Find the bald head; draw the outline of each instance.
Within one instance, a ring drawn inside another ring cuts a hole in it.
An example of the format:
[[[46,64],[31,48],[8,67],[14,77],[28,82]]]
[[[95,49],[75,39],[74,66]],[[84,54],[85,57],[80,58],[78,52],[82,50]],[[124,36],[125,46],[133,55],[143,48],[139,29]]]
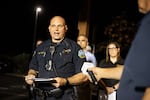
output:
[[[64,18],[60,16],[55,16],[51,18],[50,23],[50,24],[53,23],[57,21],[61,21],[65,26],[66,22]]]
[[[52,38],[52,42],[57,43],[61,42],[64,38],[65,36],[65,34],[68,29],[68,27],[67,26],[64,18],[60,16],[56,16],[52,17],[52,19],[50,20],[50,24],[48,28],[51,36]]]

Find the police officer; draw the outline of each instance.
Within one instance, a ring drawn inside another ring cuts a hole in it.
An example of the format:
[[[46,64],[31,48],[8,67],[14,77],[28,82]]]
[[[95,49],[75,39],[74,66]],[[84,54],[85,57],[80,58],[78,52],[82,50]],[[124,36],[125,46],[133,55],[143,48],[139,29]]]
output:
[[[40,99],[47,100],[73,100],[73,96],[71,95],[75,92],[73,92],[73,86],[82,84],[88,80],[87,76],[81,72],[81,68],[83,63],[85,60],[85,56],[79,45],[78,46],[76,42],[65,37],[65,34],[68,28],[67,26],[64,18],[60,16],[55,16],[50,20],[50,24],[48,28],[50,33],[51,38],[45,41],[36,48],[29,64],[29,70],[25,78],[26,83],[30,85],[34,85],[35,93],[36,100],[42,100]],[[51,79],[54,81],[47,81],[37,80],[41,78]]]
[[[97,61],[95,56],[93,52],[92,54],[92,52],[88,50],[89,45],[88,38],[85,34],[80,34],[77,38],[77,42],[81,47],[84,52],[86,57],[86,61],[89,62],[93,63],[95,67],[97,65]]]

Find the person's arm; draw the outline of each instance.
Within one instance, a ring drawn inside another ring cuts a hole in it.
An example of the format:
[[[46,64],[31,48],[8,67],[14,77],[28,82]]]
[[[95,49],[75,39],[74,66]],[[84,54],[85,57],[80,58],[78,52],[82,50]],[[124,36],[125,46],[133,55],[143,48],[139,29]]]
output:
[[[69,84],[74,85],[78,85],[83,83],[87,81],[88,79],[86,75],[81,72],[82,73],[75,74],[74,76],[70,77],[68,77]]]
[[[64,78],[60,77],[52,78],[57,81],[55,82],[57,83],[52,83],[55,87],[59,87],[65,85],[78,85],[83,83],[87,81],[88,81],[88,77],[84,74],[83,73],[80,73],[76,74],[70,77]]]
[[[98,81],[102,78],[111,79],[115,79],[120,80],[123,70],[123,65],[117,65],[117,67],[111,68],[106,68],[94,67],[88,68],[89,71],[93,71],[93,72],[95,76]]]
[[[146,89],[144,95],[142,99],[143,100],[150,100],[150,87],[149,87],[147,88]]]

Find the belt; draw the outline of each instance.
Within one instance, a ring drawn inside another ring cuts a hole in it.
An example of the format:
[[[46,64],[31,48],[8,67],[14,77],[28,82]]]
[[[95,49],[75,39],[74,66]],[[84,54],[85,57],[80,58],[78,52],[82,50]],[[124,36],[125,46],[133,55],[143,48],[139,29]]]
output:
[[[66,89],[56,88],[49,90],[42,89],[38,88],[34,88],[34,93],[39,96],[42,97],[56,97],[56,98],[60,97],[65,93],[69,92],[70,91],[74,89],[70,88]]]

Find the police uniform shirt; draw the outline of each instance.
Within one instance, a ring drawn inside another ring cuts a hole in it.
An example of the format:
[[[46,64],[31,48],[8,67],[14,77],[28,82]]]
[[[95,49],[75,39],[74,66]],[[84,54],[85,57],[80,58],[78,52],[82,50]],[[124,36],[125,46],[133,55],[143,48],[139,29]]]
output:
[[[58,76],[63,77],[68,77],[80,72],[81,72],[81,68],[83,63],[85,60],[85,55],[83,55],[82,51],[79,45],[74,41],[67,38],[66,37],[63,41],[58,44],[53,44],[51,40],[50,39],[46,41],[36,48],[35,52],[34,53],[30,63],[29,66],[30,69],[33,69],[39,72],[38,75],[38,77],[43,78],[50,78]],[[48,68],[51,70],[47,70],[46,68],[46,65],[48,65],[52,68]]]

